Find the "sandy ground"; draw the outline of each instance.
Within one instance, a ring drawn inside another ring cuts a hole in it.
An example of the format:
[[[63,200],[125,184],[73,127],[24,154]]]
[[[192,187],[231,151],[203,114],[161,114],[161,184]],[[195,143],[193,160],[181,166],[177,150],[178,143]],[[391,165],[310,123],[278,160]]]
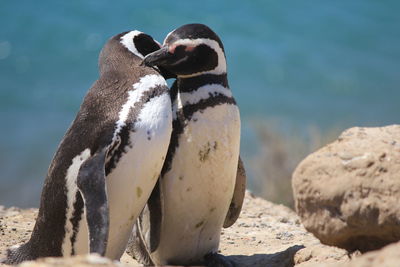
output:
[[[241,215],[237,222],[231,227],[222,231],[221,239],[220,252],[235,261],[238,266],[274,266],[302,266],[313,265],[318,262],[344,262],[349,261],[349,257],[345,251],[337,248],[322,245],[312,234],[308,233],[300,223],[298,216],[290,209],[281,205],[277,205],[253,196],[247,192],[246,197]],[[0,206],[0,258],[4,258],[6,247],[21,243],[29,239],[37,213],[37,209],[31,209],[5,208]],[[120,262],[131,266],[141,266],[125,253]],[[53,266],[53,264],[39,266]]]

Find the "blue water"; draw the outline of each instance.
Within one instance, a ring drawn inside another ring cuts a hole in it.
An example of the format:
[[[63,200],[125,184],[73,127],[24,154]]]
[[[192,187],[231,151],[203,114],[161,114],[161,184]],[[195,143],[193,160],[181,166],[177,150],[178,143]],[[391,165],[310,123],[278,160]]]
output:
[[[206,23],[219,34],[225,45],[228,63],[230,83],[241,109],[243,124],[242,148],[246,158],[254,153],[255,136],[252,132],[252,121],[274,119],[301,130],[311,125],[325,130],[331,127],[372,126],[400,123],[400,2],[396,0],[378,1],[374,0],[336,1],[311,0],[307,1],[268,1],[264,0],[240,1],[134,1],[122,0],[113,2],[104,0],[68,1],[44,0],[40,1],[14,0],[0,0],[0,205],[38,206],[40,190],[53,153],[75,114],[86,91],[97,78],[97,56],[104,42],[114,34],[131,29],[139,29],[162,41],[166,34],[180,25],[193,22]]]

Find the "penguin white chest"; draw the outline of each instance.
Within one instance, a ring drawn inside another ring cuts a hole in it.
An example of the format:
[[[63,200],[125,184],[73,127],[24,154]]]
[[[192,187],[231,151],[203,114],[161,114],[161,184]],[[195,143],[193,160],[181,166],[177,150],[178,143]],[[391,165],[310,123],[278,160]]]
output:
[[[159,176],[166,154],[172,129],[171,120],[171,106],[169,97],[166,93],[152,99],[143,106],[138,117],[131,123],[135,126],[129,134],[129,143],[126,147],[114,170],[107,177],[107,188],[109,204],[110,218],[110,230],[106,256],[113,258],[119,258],[122,254],[124,250],[134,223],[137,217],[143,208]]]
[[[179,143],[173,158],[170,171],[165,175],[161,181],[164,193],[166,215],[161,234],[160,249],[155,252],[156,258],[167,259],[171,262],[190,262],[203,256],[207,253],[218,249],[220,232],[232,198],[236,176],[239,153],[240,135],[240,121],[238,109],[235,105],[223,104],[196,112],[184,128],[184,132],[180,135]],[[169,244],[174,244],[173,249]],[[164,265],[167,262],[159,262]]]

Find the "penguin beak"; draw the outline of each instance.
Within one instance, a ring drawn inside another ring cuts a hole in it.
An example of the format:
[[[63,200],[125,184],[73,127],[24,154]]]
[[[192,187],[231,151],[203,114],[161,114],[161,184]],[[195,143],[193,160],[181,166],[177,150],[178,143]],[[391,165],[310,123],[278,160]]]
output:
[[[168,46],[163,46],[162,48],[158,50],[147,55],[143,60],[142,64],[149,67],[157,66],[161,66],[166,63],[167,63],[168,60],[172,58],[173,54],[169,53]]]

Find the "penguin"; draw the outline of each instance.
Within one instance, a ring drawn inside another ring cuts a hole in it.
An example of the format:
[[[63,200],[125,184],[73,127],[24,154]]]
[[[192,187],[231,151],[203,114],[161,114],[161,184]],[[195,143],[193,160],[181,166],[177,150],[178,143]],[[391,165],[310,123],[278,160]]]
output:
[[[144,65],[161,67],[176,75],[177,79],[170,90],[173,106],[173,130],[167,155],[159,181],[153,191],[145,208],[135,224],[128,248],[128,253],[145,265],[186,265],[231,266],[235,264],[218,253],[221,229],[232,225],[239,216],[244,198],[246,183],[246,176],[243,165],[239,157],[240,133],[240,117],[239,110],[228,84],[225,53],[223,44],[217,34],[204,24],[188,24],[180,27],[168,34],[161,49],[144,57]]]
[[[159,49],[161,45],[148,35],[135,30],[118,34],[107,41],[99,56],[99,70],[100,76],[87,93],[77,115],[61,142],[50,165],[41,196],[39,213],[30,240],[23,245],[11,247],[8,251],[5,263],[12,264],[47,256],[66,256],[90,253],[96,253],[118,261],[125,250],[133,225],[148,199],[159,177],[166,155],[172,130],[172,113],[169,89],[164,78],[158,70],[141,65],[144,56]]]

